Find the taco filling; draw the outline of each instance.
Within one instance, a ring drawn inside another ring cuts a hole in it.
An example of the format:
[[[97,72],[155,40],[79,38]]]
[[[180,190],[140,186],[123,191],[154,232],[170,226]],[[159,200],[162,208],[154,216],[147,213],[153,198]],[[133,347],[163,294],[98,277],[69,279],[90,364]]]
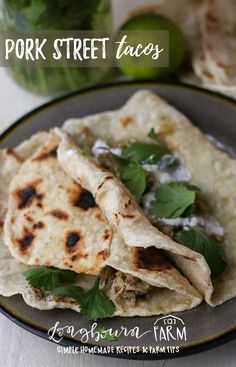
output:
[[[198,187],[194,186],[191,181],[192,177],[191,172],[186,168],[177,155],[172,153],[165,143],[158,136],[152,128],[148,135],[150,141],[146,143],[135,141],[128,142],[119,146],[111,147],[105,142],[100,139],[96,140],[92,148],[92,152],[95,159],[104,167],[114,172],[136,198],[144,212],[154,226],[155,226],[162,232],[174,240],[204,255],[211,269],[213,277],[217,276],[225,270],[226,262],[223,250],[224,242],[224,229],[212,213],[205,196]],[[205,249],[206,246],[211,247],[209,255]],[[216,261],[219,266],[214,266]]]

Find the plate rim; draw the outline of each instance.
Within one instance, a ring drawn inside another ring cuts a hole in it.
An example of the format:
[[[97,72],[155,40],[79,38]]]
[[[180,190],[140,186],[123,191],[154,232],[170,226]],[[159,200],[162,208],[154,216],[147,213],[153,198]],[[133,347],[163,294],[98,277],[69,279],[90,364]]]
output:
[[[95,93],[102,91],[116,88],[135,87],[140,86],[140,88],[157,87],[167,87],[178,88],[197,92],[217,100],[221,103],[227,104],[236,109],[236,101],[232,98],[200,87],[178,82],[161,82],[146,80],[140,81],[125,81],[109,83],[87,88],[69,93],[53,99],[35,108],[22,116],[14,122],[5,130],[0,135],[0,143],[3,143],[6,138],[10,135],[21,125],[27,122],[32,117],[39,113],[59,104],[76,97],[79,98],[89,94]],[[106,354],[94,353],[96,355],[125,359],[154,360],[158,360],[179,358],[202,352],[224,344],[236,338],[236,322],[231,329],[231,327],[209,340],[204,341],[204,339],[197,344],[193,344],[186,347],[180,347],[179,353],[167,354],[144,354],[141,352],[134,355],[130,354],[117,354],[115,353],[110,355]],[[38,325],[34,325],[21,319],[6,309],[0,301],[0,313],[19,326],[35,335],[49,341],[47,333],[44,329],[40,329]],[[67,347],[70,346],[82,346],[93,347],[94,345],[77,341],[72,341],[68,338],[65,335],[62,342],[56,344]]]

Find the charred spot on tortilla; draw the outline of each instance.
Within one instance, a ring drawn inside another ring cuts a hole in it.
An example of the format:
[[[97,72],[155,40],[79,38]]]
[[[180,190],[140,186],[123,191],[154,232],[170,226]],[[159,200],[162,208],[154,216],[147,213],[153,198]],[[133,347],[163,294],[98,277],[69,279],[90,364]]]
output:
[[[170,120],[168,119],[164,119],[163,117],[162,123],[160,128],[160,132],[157,135],[158,139],[164,142],[164,140],[165,136],[174,132],[175,131],[175,127],[174,123]]]
[[[118,225],[120,222],[120,217],[126,218],[127,219],[131,219],[135,218],[135,215],[127,214],[123,214],[119,212],[118,213],[114,213],[115,220]]]
[[[101,188],[107,180],[110,180],[114,178],[112,175],[108,175],[110,176],[106,176],[102,182],[101,182],[97,188],[97,191],[101,189]]]
[[[41,161],[51,158],[56,158],[57,156],[57,152],[58,146],[54,147],[54,148],[49,150],[49,152],[47,149],[38,156],[33,158],[32,161],[37,162],[37,161]]]
[[[42,229],[44,227],[44,223],[40,221],[38,222],[33,225],[33,229]]]
[[[125,208],[129,208],[127,207],[131,204],[131,200],[130,199],[124,204]]]
[[[103,250],[99,252],[98,251],[98,256],[103,258],[104,261],[109,255],[109,253],[108,249],[105,249]]]
[[[119,213],[114,213],[114,217],[117,224],[119,225],[120,222]]]
[[[66,237],[66,250],[70,252],[74,252],[81,239],[81,236],[79,232],[77,231],[71,231],[73,232],[69,232]]]
[[[76,304],[76,300],[73,299],[73,298],[58,296],[54,296],[54,301],[57,303],[69,304],[70,305]]]
[[[110,175],[108,176],[106,176],[104,180],[104,181],[113,179],[114,177]]]
[[[128,127],[127,126],[133,123],[133,118],[131,116],[127,116],[122,118],[121,118],[120,122],[122,123],[120,124],[124,127]]]
[[[51,215],[56,218],[60,220],[67,220],[69,217],[69,215],[61,210],[59,209],[55,209],[51,211],[47,214]]]
[[[14,224],[16,219],[14,216],[11,218],[11,224]]]
[[[42,180],[38,180],[29,184],[24,188],[16,191],[16,195],[18,200],[18,209],[22,209],[30,206],[34,199],[36,199],[41,205],[40,200],[41,202],[43,198],[43,194],[37,192],[37,186],[41,181]]]
[[[74,254],[71,258],[71,261],[74,262],[77,258],[76,254],[75,256]]]
[[[20,251],[24,254],[32,244],[33,241],[35,237],[35,235],[28,230],[29,229],[24,228],[24,233],[22,237],[23,238],[16,239],[16,241],[19,245],[20,247]]]
[[[111,235],[111,231],[110,230],[106,228],[104,231],[103,235],[103,239],[106,240],[108,240],[109,239]]]
[[[15,161],[21,162],[21,159],[14,150],[15,149],[9,148],[6,149],[6,154],[11,156],[15,158],[17,160]]]
[[[75,206],[80,208],[86,210],[90,208],[93,208],[97,206],[93,196],[89,191],[82,189],[83,190],[79,193],[79,197],[75,200],[74,204]]]
[[[196,262],[196,260],[195,259],[188,256],[184,256],[182,257],[190,261]]]
[[[100,212],[98,213],[97,213],[95,217],[97,217],[95,218],[102,222],[105,223],[107,223],[107,221],[104,215]]]
[[[33,222],[33,218],[27,213],[24,213],[24,219],[29,222]]]
[[[40,300],[44,298],[44,294],[43,290],[36,288],[31,288],[31,290],[37,300]]]
[[[216,17],[212,14],[210,13],[212,12],[208,12],[206,15],[207,23],[207,29],[209,32],[214,31],[216,31],[218,29],[219,25]]]
[[[202,71],[203,75],[204,75],[209,79],[214,79],[214,76],[207,70],[205,69]]]
[[[135,215],[133,215],[118,213],[124,218],[130,219],[135,218]]]
[[[133,249],[133,254],[135,266],[139,269],[147,269],[151,271],[155,271],[160,272],[171,269],[173,267],[172,266],[168,260],[164,257],[162,251],[152,246],[153,247],[144,248],[138,247]]]

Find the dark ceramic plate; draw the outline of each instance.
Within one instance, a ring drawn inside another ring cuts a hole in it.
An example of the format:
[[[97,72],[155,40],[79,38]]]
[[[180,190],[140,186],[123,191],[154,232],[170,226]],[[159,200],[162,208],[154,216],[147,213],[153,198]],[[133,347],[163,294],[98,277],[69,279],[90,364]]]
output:
[[[182,85],[147,83],[129,83],[102,87],[70,95],[49,103],[33,111],[19,120],[1,136],[1,147],[12,147],[29,137],[38,130],[48,129],[54,126],[59,126],[67,119],[73,117],[80,117],[99,112],[116,109],[123,105],[131,95],[139,89],[144,88],[160,95],[184,113],[198,126],[206,133],[211,135],[224,144],[232,155],[236,150],[235,142],[236,132],[236,105],[232,100],[200,89]],[[99,327],[110,328],[123,332],[116,341],[95,340],[90,333],[88,339],[83,335],[83,343],[81,343],[82,334],[78,333],[73,337],[64,330],[64,337],[59,343],[64,346],[83,347],[101,346],[114,348],[108,356],[141,359],[155,359],[177,357],[204,350],[232,339],[236,334],[236,298],[216,308],[203,304],[193,310],[179,313],[162,319],[155,317],[115,318],[98,321]],[[72,324],[75,332],[82,328],[90,330],[92,323],[86,320],[77,313],[69,310],[61,310],[41,311],[28,307],[19,295],[7,298],[0,297],[1,312],[14,322],[35,334],[44,338],[49,339],[47,332],[58,320],[61,328]],[[126,353],[124,346],[134,346],[137,353]],[[179,353],[170,353],[175,350],[171,346],[180,348]],[[98,353],[109,350],[93,350]],[[137,333],[145,334],[138,339]],[[126,330],[129,334],[124,336]],[[150,351],[149,346],[153,347]]]

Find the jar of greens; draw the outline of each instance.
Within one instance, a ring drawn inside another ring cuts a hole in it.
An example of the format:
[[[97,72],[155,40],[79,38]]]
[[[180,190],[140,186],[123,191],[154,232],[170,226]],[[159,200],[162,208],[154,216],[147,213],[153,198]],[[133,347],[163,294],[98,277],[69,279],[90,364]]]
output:
[[[5,30],[21,31],[22,30],[98,30],[106,31],[112,28],[110,0],[3,0],[3,24]],[[27,89],[40,94],[54,96],[96,84],[106,75],[108,70],[105,68],[90,68],[56,67],[52,68],[38,67],[22,67],[9,67],[9,72],[16,82]]]

